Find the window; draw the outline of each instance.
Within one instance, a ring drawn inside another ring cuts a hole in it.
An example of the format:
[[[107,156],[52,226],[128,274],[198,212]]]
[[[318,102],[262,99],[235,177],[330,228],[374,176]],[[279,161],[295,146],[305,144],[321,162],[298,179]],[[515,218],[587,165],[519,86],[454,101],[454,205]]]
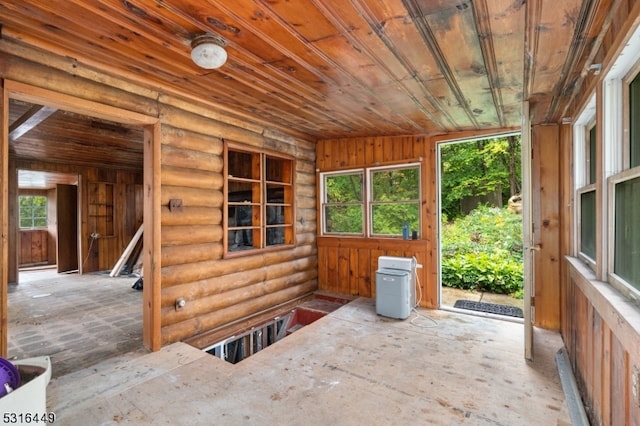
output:
[[[619,138],[617,145],[623,145],[611,153],[621,153],[621,157],[617,163],[620,171],[611,175],[608,180],[608,194],[610,198],[609,227],[613,230],[609,244],[609,280],[623,292],[636,298],[640,296],[640,239],[640,181],[640,74],[637,64],[623,82],[623,102],[626,112],[629,131],[628,138]]]
[[[19,214],[20,228],[25,229],[43,228],[47,227],[47,198],[44,196],[28,195],[19,196]]]
[[[596,252],[596,278],[607,281],[629,299],[640,304],[640,214],[640,117],[640,58],[637,53],[640,49],[640,28],[637,28],[602,80],[602,96],[597,99],[600,104],[597,131],[599,137],[594,147],[589,139],[589,148],[580,149],[580,128],[574,126],[576,152],[588,153],[595,150],[602,156],[598,160],[600,173],[594,183],[589,179],[589,174],[580,172],[579,157],[576,157],[576,194],[577,204],[576,215],[579,226],[576,233],[580,239],[580,254],[590,258],[592,252]],[[588,229],[594,224],[601,237],[592,242]],[[590,133],[591,128],[582,120],[583,133]],[[594,196],[587,194],[594,187]],[[595,222],[591,210],[596,214]]]
[[[227,214],[225,218],[226,236],[225,244],[228,252],[238,252],[292,244],[294,240],[293,168],[293,160],[265,153],[246,151],[233,148],[227,148],[225,197]]]
[[[587,106],[578,119],[574,127],[576,160],[576,174],[577,208],[576,212],[578,225],[577,232],[577,238],[578,256],[594,269],[596,262],[596,230],[597,226],[596,203],[597,176],[596,172],[597,158],[597,128],[595,120],[595,96],[592,96]]]
[[[403,235],[403,228],[407,227],[412,231],[419,233],[420,227],[420,167],[418,163],[400,166],[392,166],[334,172],[321,173],[321,187],[322,235],[394,237]]]
[[[596,232],[596,194],[595,189],[588,189],[580,194],[579,202],[580,208],[580,253],[588,259],[595,263],[596,253],[596,240],[595,236]]]
[[[371,229],[370,234],[374,236],[392,236],[402,232],[403,226],[408,226],[410,230],[418,231],[420,220],[420,183],[419,168],[414,166],[403,168],[382,168],[370,169],[371,196],[370,200]]]
[[[323,205],[323,234],[342,234],[363,235],[364,231],[364,205],[363,186],[364,180],[362,171],[331,174],[325,174],[323,180],[324,194]]]
[[[624,285],[628,285],[640,292],[640,236],[640,191],[640,171],[636,171],[630,174],[631,178],[624,178],[612,183],[615,200],[613,220],[614,221],[613,266],[614,279]]]

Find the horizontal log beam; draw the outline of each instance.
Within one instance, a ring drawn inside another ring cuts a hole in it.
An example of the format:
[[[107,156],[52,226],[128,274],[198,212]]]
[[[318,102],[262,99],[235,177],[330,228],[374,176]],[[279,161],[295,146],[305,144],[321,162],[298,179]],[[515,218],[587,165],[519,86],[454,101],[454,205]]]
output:
[[[191,318],[185,321],[165,326],[162,327],[162,344],[164,345],[175,342],[187,337],[196,335],[223,325],[242,319],[291,300],[302,296],[309,295],[317,288],[317,282],[311,281],[257,298],[251,299],[241,303],[200,316],[196,318]]]

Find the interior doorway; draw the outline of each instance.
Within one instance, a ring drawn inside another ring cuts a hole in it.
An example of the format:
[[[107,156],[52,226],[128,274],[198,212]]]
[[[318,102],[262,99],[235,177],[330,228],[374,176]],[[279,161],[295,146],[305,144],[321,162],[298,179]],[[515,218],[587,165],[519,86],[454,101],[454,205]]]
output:
[[[0,316],[4,319],[11,318],[9,297],[18,287],[12,284],[17,277],[16,242],[18,226],[17,219],[18,170],[58,172],[65,174],[71,170],[76,170],[77,181],[60,183],[54,191],[60,202],[55,204],[56,223],[69,230],[64,239],[56,238],[56,265],[67,271],[92,273],[81,274],[55,274],[64,275],[63,282],[35,296],[44,298],[69,285],[73,276],[95,282],[104,276],[91,276],[113,266],[113,253],[119,256],[120,252],[109,247],[126,233],[120,232],[123,222],[129,222],[134,234],[144,219],[152,231],[160,222],[155,220],[155,212],[159,210],[155,196],[142,190],[145,183],[152,186],[154,172],[159,166],[159,150],[153,141],[159,139],[160,121],[156,118],[5,80],[5,123],[10,123],[2,141],[9,156],[1,171],[6,187],[0,203],[8,220],[9,241],[4,240],[0,251],[8,256],[9,262],[3,265]],[[159,282],[159,269],[146,268],[145,285],[141,292],[133,289],[130,277],[124,277],[126,284],[117,289],[136,293],[138,321],[133,318],[123,320],[137,325],[138,346],[159,349],[159,298],[153,297],[155,284]],[[159,251],[159,242],[152,236],[145,235],[145,264],[152,264]],[[0,354],[5,357],[8,352],[8,321],[3,319],[0,334]],[[32,326],[28,333],[37,333],[38,319],[32,319],[25,323]],[[91,268],[83,272],[82,254],[86,254]],[[95,236],[101,239],[92,250],[88,249],[89,240]],[[124,295],[109,295],[117,304]],[[106,252],[112,254],[103,261],[99,254]],[[131,215],[130,205],[135,205],[135,214]],[[71,301],[79,294],[69,294]],[[124,200],[115,201],[121,193]],[[142,299],[149,299],[149,303],[142,303]],[[116,280],[106,274],[106,279]],[[93,303],[101,305],[97,298]]]
[[[75,174],[19,169],[17,175],[18,235],[16,240],[18,271],[32,270],[36,268],[55,268],[58,273],[80,271],[79,255],[81,251],[78,226],[79,209],[78,204],[78,188],[79,176]],[[15,283],[20,284],[20,274],[17,275]]]
[[[520,134],[513,133],[466,140],[441,142],[437,148],[440,240],[439,245],[439,276],[440,308],[468,314],[493,317],[522,323],[524,316],[524,292],[522,203],[521,140]]]

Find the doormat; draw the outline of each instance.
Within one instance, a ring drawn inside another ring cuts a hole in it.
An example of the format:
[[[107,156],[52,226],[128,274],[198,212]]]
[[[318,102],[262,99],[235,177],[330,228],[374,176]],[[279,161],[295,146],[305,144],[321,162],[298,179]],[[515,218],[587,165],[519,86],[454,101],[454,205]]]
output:
[[[457,300],[454,305],[455,308],[459,308],[487,313],[523,318],[523,311],[519,307],[483,302],[479,302],[467,300]]]

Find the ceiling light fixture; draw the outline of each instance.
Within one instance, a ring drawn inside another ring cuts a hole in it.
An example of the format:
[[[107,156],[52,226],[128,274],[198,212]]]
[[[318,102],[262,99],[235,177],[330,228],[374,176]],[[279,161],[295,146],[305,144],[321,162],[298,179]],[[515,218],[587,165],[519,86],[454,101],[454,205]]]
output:
[[[209,69],[215,69],[220,67],[227,61],[227,53],[224,47],[226,43],[222,37],[212,34],[204,34],[196,37],[192,40],[191,45],[192,48],[191,57],[195,64],[202,68]]]

